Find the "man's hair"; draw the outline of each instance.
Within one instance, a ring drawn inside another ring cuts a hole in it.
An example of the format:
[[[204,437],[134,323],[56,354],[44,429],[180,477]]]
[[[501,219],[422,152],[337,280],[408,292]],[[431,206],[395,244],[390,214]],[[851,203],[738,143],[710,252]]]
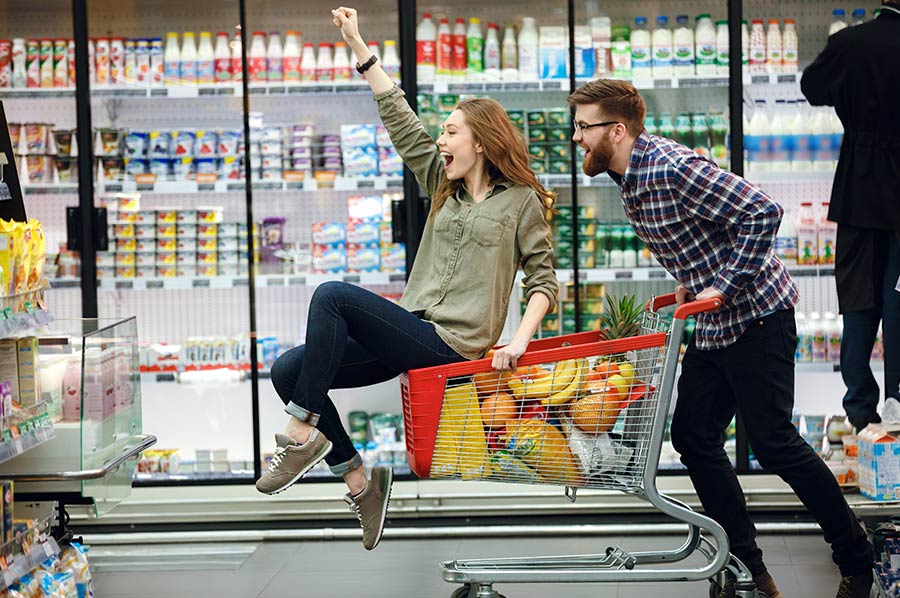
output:
[[[631,135],[637,137],[644,129],[644,119],[646,115],[646,105],[644,100],[633,85],[625,81],[610,79],[599,79],[589,82],[575,90],[568,98],[569,107],[594,104],[599,106],[608,120],[616,120],[624,124]]]

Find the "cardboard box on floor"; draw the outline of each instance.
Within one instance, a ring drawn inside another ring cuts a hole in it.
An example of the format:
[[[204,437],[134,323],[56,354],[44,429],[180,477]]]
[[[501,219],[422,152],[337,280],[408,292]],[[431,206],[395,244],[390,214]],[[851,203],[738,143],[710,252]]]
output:
[[[900,500],[900,423],[891,423],[887,424],[873,424],[866,427],[858,436],[859,457],[858,457],[860,490],[863,495],[873,500],[882,501]]]

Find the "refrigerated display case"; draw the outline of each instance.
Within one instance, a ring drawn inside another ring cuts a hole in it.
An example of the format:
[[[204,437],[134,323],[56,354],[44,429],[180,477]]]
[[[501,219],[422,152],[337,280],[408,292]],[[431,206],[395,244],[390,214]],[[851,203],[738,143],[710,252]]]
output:
[[[97,313],[102,317],[138,316],[145,426],[159,432],[159,451],[143,463],[136,484],[249,484],[261,469],[286,416],[266,375],[279,353],[303,341],[308,302],[317,284],[334,279],[360,284],[389,297],[400,296],[427,204],[410,173],[403,173],[382,134],[369,88],[339,56],[344,51],[325,2],[297,5],[279,0],[248,3],[242,29],[242,2],[204,2],[190,6],[159,0],[126,10],[105,0],[90,3],[86,15],[95,58],[89,100],[96,160],[90,174],[97,197],[90,201],[107,209],[109,250],[97,254]],[[723,49],[724,34],[740,40],[740,27],[716,22],[737,16],[797,19],[800,69],[825,44],[831,4],[811,12],[796,2],[772,6],[732,0],[666,1],[641,10],[629,2],[518,3],[378,1],[361,8],[361,30],[385,58],[397,50],[401,85],[432,132],[459,98],[476,95],[498,98],[521,127],[542,182],[560,195],[552,222],[561,290],[559,310],[545,319],[540,336],[595,328],[605,295],[636,294],[640,299],[670,291],[675,281],[653,261],[627,224],[616,186],[605,176],[584,177],[578,148],[572,142],[566,98],[574,87],[598,75],[630,78],[648,101],[647,127],[706,153],[739,174],[745,169],[742,149],[752,110],[741,101],[799,97],[799,75],[792,73],[728,74],[740,68],[738,53]],[[369,462],[402,463],[398,384],[394,381],[363,391],[335,391],[334,399]],[[75,127],[77,88],[0,88],[11,122],[52,122],[61,135]],[[48,247],[65,243],[65,207],[79,203],[76,181],[59,146],[48,183],[27,182],[27,207],[50,230]],[[704,43],[716,50],[711,62],[677,65],[626,72],[659,27],[695,31],[702,14]],[[71,36],[69,8],[49,2],[7,4],[6,37]],[[748,175],[781,202],[820,201],[829,193],[830,172],[757,172],[747,164]],[[452,34],[459,18],[467,31],[475,18],[483,33],[495,22],[501,63],[499,74],[476,64],[452,65]],[[830,392],[828,412],[839,412],[831,364],[798,365],[798,411],[814,416],[823,410],[817,395]],[[416,31],[427,11],[434,21],[436,63],[442,16],[451,31],[450,71],[416,72]],[[72,265],[77,255],[60,249],[50,308],[60,317],[81,316],[81,281]],[[794,268],[805,300],[799,311],[835,311],[830,269],[818,265]],[[546,72],[512,73],[503,68],[504,39],[511,23],[517,44],[526,18],[534,19],[535,36],[524,40]],[[512,338],[521,317],[521,292],[516,288],[502,341]],[[193,58],[202,63],[184,77],[170,66]],[[740,471],[750,471],[750,462],[737,441],[734,458]],[[665,447],[663,467],[678,468],[677,455]],[[207,62],[212,47],[212,80]]]

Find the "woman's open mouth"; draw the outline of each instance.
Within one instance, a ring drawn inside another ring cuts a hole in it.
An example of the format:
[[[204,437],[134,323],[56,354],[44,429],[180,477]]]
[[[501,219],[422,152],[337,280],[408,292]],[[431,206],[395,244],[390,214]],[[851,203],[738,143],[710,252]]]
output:
[[[444,162],[445,170],[449,168],[452,163],[454,159],[453,155],[448,152],[441,152],[441,157],[443,158]]]

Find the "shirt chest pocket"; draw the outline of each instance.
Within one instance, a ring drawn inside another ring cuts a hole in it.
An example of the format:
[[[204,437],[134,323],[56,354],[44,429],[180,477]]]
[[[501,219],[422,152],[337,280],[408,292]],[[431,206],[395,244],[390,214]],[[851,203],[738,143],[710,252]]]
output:
[[[498,217],[485,214],[476,214],[473,219],[472,234],[473,240],[479,245],[487,247],[499,246],[510,227],[511,219],[511,215],[505,215]]]

